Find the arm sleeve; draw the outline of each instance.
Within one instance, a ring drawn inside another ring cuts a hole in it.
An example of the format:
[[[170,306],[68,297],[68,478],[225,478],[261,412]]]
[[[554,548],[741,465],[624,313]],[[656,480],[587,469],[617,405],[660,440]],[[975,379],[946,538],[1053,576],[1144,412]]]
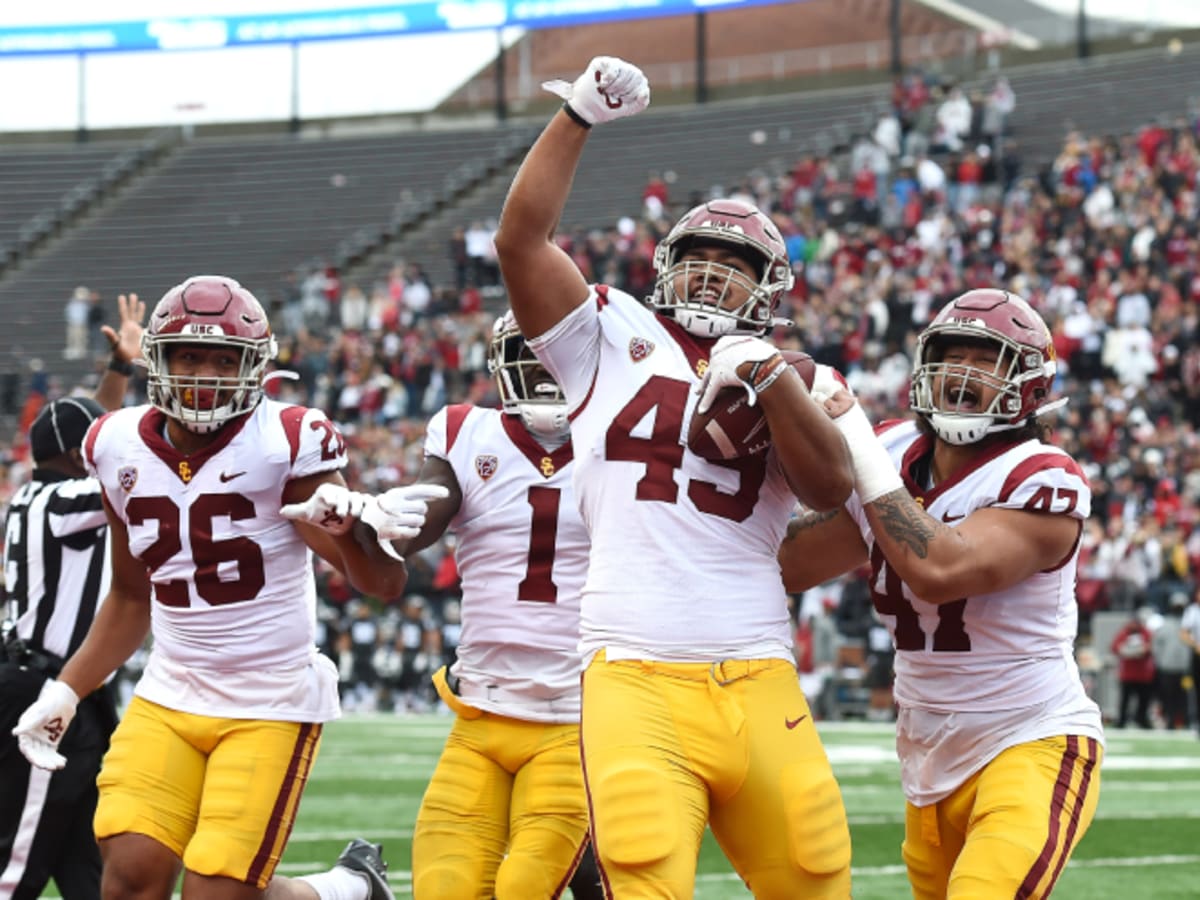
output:
[[[444,407],[431,418],[426,427],[424,446],[424,457],[434,457],[448,461],[449,449],[447,435],[448,410]]]
[[[592,387],[599,364],[601,344],[603,337],[600,321],[601,298],[594,286],[589,299],[573,310],[547,332],[526,343],[562,388],[570,409],[575,410],[586,398]]]
[[[292,464],[291,477],[296,478],[343,469],[347,464],[346,443],[341,431],[321,410],[307,409],[304,414],[299,431],[298,447]]]
[[[1083,520],[1090,516],[1091,494],[1089,481],[1073,458],[1063,452],[1042,452],[1028,457],[1016,465],[1006,478],[993,507],[1068,515]]]

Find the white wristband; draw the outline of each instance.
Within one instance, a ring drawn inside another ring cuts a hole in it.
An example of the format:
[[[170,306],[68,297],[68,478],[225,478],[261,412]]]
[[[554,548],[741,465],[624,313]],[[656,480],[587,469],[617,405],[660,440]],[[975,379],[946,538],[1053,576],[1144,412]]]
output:
[[[890,456],[876,435],[860,404],[856,403],[850,410],[833,420],[845,440],[851,455],[857,493],[864,506],[884,495],[903,488],[903,482]]]

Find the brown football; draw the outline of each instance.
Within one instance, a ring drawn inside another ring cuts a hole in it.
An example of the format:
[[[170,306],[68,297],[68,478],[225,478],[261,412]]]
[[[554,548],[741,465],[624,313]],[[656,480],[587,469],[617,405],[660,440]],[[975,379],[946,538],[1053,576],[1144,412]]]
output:
[[[705,460],[716,461],[740,458],[765,452],[769,448],[771,440],[766,420],[759,405],[749,406],[746,389],[730,386],[719,391],[707,412],[693,414],[688,433],[688,448]],[[808,387],[812,387],[815,371],[815,363],[809,354],[785,350],[780,353],[801,376]]]

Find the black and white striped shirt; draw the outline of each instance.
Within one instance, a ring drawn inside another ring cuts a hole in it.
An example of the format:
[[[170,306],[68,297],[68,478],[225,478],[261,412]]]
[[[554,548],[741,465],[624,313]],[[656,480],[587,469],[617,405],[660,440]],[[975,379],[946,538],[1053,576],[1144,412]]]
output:
[[[5,517],[4,574],[9,616],[16,620],[16,633],[29,647],[66,659],[80,646],[108,589],[111,573],[107,536],[108,531],[99,482],[94,478],[72,478],[47,469],[35,469],[31,480],[15,493]]]

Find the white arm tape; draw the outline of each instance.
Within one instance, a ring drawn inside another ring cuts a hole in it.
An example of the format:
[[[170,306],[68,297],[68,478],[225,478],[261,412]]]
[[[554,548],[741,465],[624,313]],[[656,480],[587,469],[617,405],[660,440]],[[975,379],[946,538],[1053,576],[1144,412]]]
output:
[[[833,420],[846,442],[851,455],[857,493],[864,506],[884,495],[904,488],[903,482],[890,456],[876,435],[861,406],[857,402],[850,410]]]

